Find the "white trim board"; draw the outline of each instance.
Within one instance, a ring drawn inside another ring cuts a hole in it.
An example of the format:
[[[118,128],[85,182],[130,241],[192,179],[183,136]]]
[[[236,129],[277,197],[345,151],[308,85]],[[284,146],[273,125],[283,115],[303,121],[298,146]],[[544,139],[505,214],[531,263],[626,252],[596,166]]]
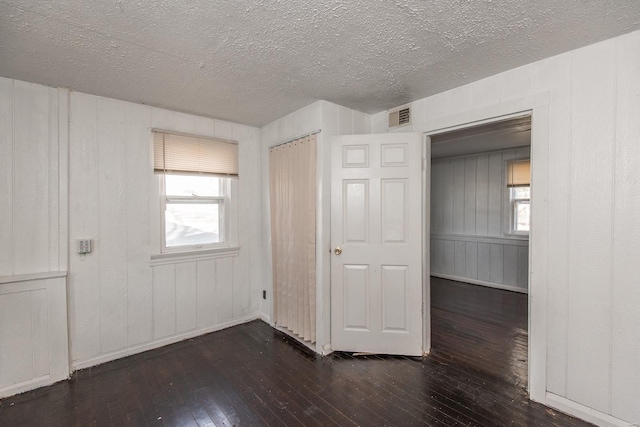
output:
[[[0,284],[4,284],[24,282],[30,281],[51,279],[54,278],[66,278],[68,272],[64,271],[52,271],[50,272],[32,273],[26,274],[22,274],[7,276],[0,276]]]
[[[430,276],[445,279],[460,282],[476,285],[484,286],[498,289],[510,291],[527,294],[527,289],[520,288],[513,286],[501,284],[490,282],[458,276],[432,272]]]
[[[262,320],[262,316],[256,313],[214,326],[191,331],[181,334],[175,335],[128,348],[105,354],[93,358],[77,361],[73,361],[72,366],[72,372],[76,370],[83,369],[125,357],[151,350],[210,333],[255,320]]]
[[[0,388],[0,399],[22,393],[42,387],[50,385],[54,383],[50,375],[46,375],[41,377],[35,378],[28,381],[12,384],[3,388]],[[66,378],[62,378],[58,380],[63,380]]]
[[[567,414],[569,414],[602,427],[624,427],[637,426],[638,424],[631,424],[607,414],[598,411],[570,400],[547,391],[545,404]]]
[[[482,124],[505,120],[530,115],[534,124],[531,139],[532,185],[536,187],[536,192],[531,198],[537,212],[548,212],[548,173],[544,174],[549,164],[549,136],[547,131],[549,124],[549,107],[550,95],[549,90],[517,99],[438,118],[429,118],[423,123],[411,126],[411,131],[423,132],[426,137],[426,143],[430,143],[430,136],[447,131],[472,127]],[[530,400],[546,403],[547,373],[546,351],[547,345],[547,261],[545,257],[547,245],[548,224],[545,217],[532,214],[532,231],[529,237],[529,299],[529,390]],[[423,200],[423,212],[429,212],[429,200]],[[425,329],[425,343],[430,343],[430,329]],[[431,157],[426,158],[428,171],[431,167]],[[430,197],[427,191],[424,197]],[[428,267],[428,259],[424,266]]]
[[[467,235],[433,234],[430,235],[430,239],[443,240],[474,242],[481,243],[498,244],[518,246],[529,246],[529,239],[507,237],[491,237]]]

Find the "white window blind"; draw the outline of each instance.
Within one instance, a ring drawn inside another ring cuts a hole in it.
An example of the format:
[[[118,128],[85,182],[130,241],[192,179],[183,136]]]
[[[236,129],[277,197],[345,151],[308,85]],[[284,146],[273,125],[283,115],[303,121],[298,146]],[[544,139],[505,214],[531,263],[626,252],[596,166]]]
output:
[[[153,130],[154,144],[154,173],[203,174],[222,176],[238,176],[238,146],[236,142],[210,138]]]
[[[507,179],[507,183],[508,187],[517,187],[530,186],[530,160],[522,160],[510,161],[508,164]]]

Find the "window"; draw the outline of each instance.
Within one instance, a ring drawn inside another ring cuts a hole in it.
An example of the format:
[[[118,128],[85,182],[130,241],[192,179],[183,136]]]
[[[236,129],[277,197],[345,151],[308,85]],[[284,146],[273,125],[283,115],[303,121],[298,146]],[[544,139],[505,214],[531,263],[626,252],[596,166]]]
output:
[[[161,252],[179,252],[227,247],[231,246],[230,231],[230,221],[234,216],[231,211],[237,206],[233,199],[237,198],[234,193],[237,188],[237,144],[233,142],[158,131],[154,131],[154,172],[159,175],[160,200]]]
[[[528,234],[530,229],[530,194],[531,190],[530,183],[530,159],[524,160],[516,160],[508,162],[507,167],[507,186],[509,191],[510,209],[509,217],[510,219],[509,234]]]
[[[227,193],[228,179],[210,176],[188,176],[165,174],[164,179],[164,236],[164,248],[168,249],[188,246],[195,248],[214,247],[225,242],[225,197]]]

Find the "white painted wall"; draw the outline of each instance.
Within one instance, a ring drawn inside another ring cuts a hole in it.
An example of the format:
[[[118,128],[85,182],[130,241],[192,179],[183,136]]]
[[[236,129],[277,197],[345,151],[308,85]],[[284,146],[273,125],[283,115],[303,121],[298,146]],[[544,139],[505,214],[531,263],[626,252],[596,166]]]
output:
[[[69,372],[67,326],[66,284],[67,256],[67,159],[67,137],[66,114],[68,95],[66,91],[8,79],[0,78],[0,397],[20,392],[66,378]]]
[[[528,237],[508,236],[509,200],[506,184],[506,162],[513,159],[529,158],[529,147],[456,157],[432,160],[431,175],[431,273],[435,276],[518,291],[527,292],[528,284]]]
[[[287,141],[309,132],[321,130],[317,137],[318,156],[317,243],[316,255],[317,265],[317,335],[316,352],[329,352],[330,334],[330,191],[331,186],[330,175],[330,160],[331,136],[342,134],[369,133],[370,129],[369,115],[325,101],[318,101],[264,126],[261,130],[262,218],[263,266],[265,287],[267,291],[267,300],[263,302],[261,308],[266,320],[270,320],[272,313],[272,267],[270,235],[270,205],[269,190],[268,149],[272,145]]]
[[[602,424],[640,423],[640,337],[637,327],[640,323],[640,264],[636,261],[640,248],[640,230],[636,218],[640,208],[640,92],[640,32],[635,32],[496,75],[413,103],[414,128],[446,118],[452,121],[484,107],[499,106],[535,94],[548,95],[548,128],[537,128],[534,116],[533,132],[544,132],[549,144],[543,147],[532,146],[534,235],[538,223],[545,234],[540,241],[546,242],[545,250],[533,255],[533,277],[546,288],[546,340],[546,402]],[[373,132],[385,132],[386,112],[372,116]],[[549,196],[535,204],[537,181]],[[546,165],[536,161],[536,153],[547,160]]]
[[[60,166],[65,166],[66,142],[59,143],[59,132],[66,134],[66,128],[59,129],[59,108],[66,109],[66,92],[44,86],[7,79],[0,78],[0,207],[0,276],[66,270],[66,228],[63,224],[66,219],[66,210],[61,212],[60,206],[66,204],[66,190],[60,186],[66,184],[66,180],[60,181]]]
[[[259,203],[260,160],[259,155],[259,132],[257,128],[74,92],[70,100],[70,238],[72,245],[80,238],[93,238],[94,251],[85,258],[73,253],[70,258],[70,326],[73,367],[85,367],[248,320],[258,315],[261,277]],[[160,251],[156,243],[159,232],[158,178],[151,172],[151,128],[158,128],[239,141],[239,254],[235,256],[216,256],[151,263],[150,256]]]

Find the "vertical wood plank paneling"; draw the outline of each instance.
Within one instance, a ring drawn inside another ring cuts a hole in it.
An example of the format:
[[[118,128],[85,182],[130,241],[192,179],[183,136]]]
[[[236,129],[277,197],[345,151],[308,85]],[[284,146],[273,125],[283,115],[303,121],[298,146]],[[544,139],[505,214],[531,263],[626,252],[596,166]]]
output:
[[[48,249],[49,261],[48,270],[55,271],[59,270],[59,253],[60,223],[59,184],[60,171],[59,168],[59,137],[58,120],[59,115],[58,106],[58,90],[53,88],[48,88],[49,96],[49,127],[48,144],[49,148],[48,159],[48,228],[48,239],[49,245]]]
[[[475,224],[476,222],[475,234],[479,236],[486,236],[488,233],[488,223],[489,177],[489,156],[485,154],[476,156],[477,163],[476,172],[476,198],[475,205],[476,217]]]
[[[173,117],[173,123],[174,127],[173,130],[180,132],[188,133],[193,134],[196,128],[196,117],[188,114],[176,112],[170,112]]]
[[[501,102],[521,98],[533,94],[533,81],[534,67],[532,63],[524,66],[507,71],[500,74],[500,97]]]
[[[431,258],[432,262],[431,267],[432,271],[438,272],[442,273],[444,269],[444,241],[439,239],[430,239],[431,254]]]
[[[256,195],[260,194],[260,187],[261,183],[260,176],[261,169],[260,160],[260,134],[258,128],[249,128],[247,143],[249,147],[251,169],[253,172],[251,175],[251,181],[247,187],[249,192],[246,196],[251,200],[249,211],[243,214],[250,218],[250,246],[249,255],[250,263],[249,274],[251,311],[255,312],[259,312],[262,301],[262,290],[266,288],[264,278],[266,274],[262,269],[262,259],[261,255],[262,235],[261,222],[256,220],[255,212],[260,212],[261,200]],[[309,125],[316,129],[321,128],[321,103],[317,102],[310,106],[309,120]],[[319,238],[321,238],[324,229],[321,225]],[[322,262],[321,256],[318,262]],[[322,268],[319,269],[321,274]]]
[[[507,191],[504,180],[504,165],[503,158],[529,157],[529,146],[516,149],[510,149],[497,152],[445,159],[435,159],[432,164],[432,236],[452,234],[504,238],[503,226],[504,210],[507,206]],[[461,255],[453,249],[458,242],[451,241],[451,268],[448,273],[462,278],[477,279],[502,285],[507,278],[513,287],[525,281],[522,277],[528,269],[528,262],[514,245],[512,257],[513,265],[505,266],[503,243],[496,243],[492,250],[492,244],[484,243],[479,246],[473,238],[468,240],[464,256],[464,274],[460,266]],[[438,259],[439,247],[434,245],[432,258],[434,271],[441,272],[446,269],[448,260],[445,247],[448,241],[444,241],[442,249],[442,259]],[[454,228],[456,210],[464,212],[461,230],[457,232]]]
[[[175,264],[175,289],[176,299],[175,303],[176,309],[176,332],[180,333],[195,329],[197,324],[197,283],[196,262],[187,262]]]
[[[58,89],[58,139],[59,151],[58,155],[59,171],[59,180],[58,184],[59,190],[58,198],[59,208],[59,229],[58,270],[69,270],[69,206],[69,162],[70,158],[69,149],[69,116],[70,112],[69,95],[69,90],[65,89]]]
[[[611,414],[632,423],[640,420],[640,406],[638,402],[640,395],[640,335],[637,328],[640,323],[640,287],[637,282],[640,275],[640,265],[637,260],[640,249],[640,229],[637,225],[637,214],[640,210],[640,143],[640,122],[637,118],[640,111],[640,58],[640,31],[623,37],[618,40],[617,69],[617,78],[615,167],[617,172],[615,178],[614,245],[614,255],[613,262],[614,282],[612,305],[613,315],[612,334],[612,365]]]
[[[232,258],[222,258],[216,260],[216,302],[215,306],[216,314],[216,322],[221,323],[232,319],[233,309],[233,263]]]
[[[451,161],[447,161],[442,163],[444,170],[442,186],[442,195],[439,202],[443,205],[442,233],[446,234],[452,234],[454,229],[453,225],[454,223],[454,175],[453,177],[454,169]]]
[[[474,156],[464,158],[464,166],[465,170],[464,175],[464,234],[475,235],[476,231],[476,157]]]
[[[232,140],[233,138],[233,124],[230,122],[219,120],[215,120],[215,137],[220,138]]]
[[[445,92],[445,109],[447,115],[457,114],[470,109],[472,105],[472,90],[471,85],[464,85]]]
[[[443,272],[446,274],[455,274],[455,246],[454,242],[449,240],[445,240],[443,244],[443,251],[444,257]]]
[[[517,246],[517,287],[524,289],[528,289],[528,268],[529,250],[528,246]]]
[[[196,135],[199,135],[213,137],[215,134],[215,121],[214,119],[198,116],[195,119],[195,127],[194,131]]]
[[[472,108],[480,108],[500,103],[500,75],[495,75],[490,77],[477,81],[472,84]]]
[[[13,152],[13,111],[14,99],[13,80],[0,78],[0,206],[3,206],[0,210],[0,275],[13,275],[13,270]]]
[[[463,234],[465,231],[465,166],[464,159],[454,159],[453,162],[453,234]]]
[[[294,122],[295,130],[294,132],[296,136],[301,135],[305,133],[308,125],[309,117],[309,106],[297,110],[293,114],[293,118]]]
[[[426,111],[424,98],[419,100],[411,103],[411,119],[412,123],[424,123],[426,116]]]
[[[440,93],[435,95],[428,97],[424,99],[425,103],[425,115],[427,120],[428,120],[446,115],[446,93]]]
[[[504,245],[503,248],[504,253],[503,264],[503,283],[506,285],[517,286],[518,280],[518,247],[513,245]]]
[[[250,232],[254,218],[246,214],[252,211],[251,207],[254,196],[249,190],[251,186],[251,180],[257,169],[250,163],[251,153],[257,147],[251,147],[248,142],[249,132],[245,125],[233,124],[233,135],[235,140],[239,141],[240,173],[243,178],[239,183],[240,187],[238,209],[239,217],[237,222],[240,230],[246,231],[239,234],[239,241],[240,247],[245,248],[233,261],[233,317],[245,316],[251,310],[251,288],[249,278],[249,270],[246,266],[251,264],[250,254],[251,238]]]
[[[69,216],[71,248],[69,281],[72,312],[70,324],[71,328],[72,356],[74,360],[87,359],[100,353],[100,253],[99,249],[100,245],[98,219],[100,207],[98,203],[98,166],[97,131],[97,97],[73,92],[70,99],[70,151]],[[82,257],[77,254],[77,239],[88,238],[94,239],[94,252]]]
[[[97,249],[100,253],[100,324],[102,352],[109,352],[125,347],[127,343],[127,230],[126,221],[127,215],[125,189],[127,180],[125,167],[126,161],[124,138],[124,103],[104,98],[97,98],[97,142],[99,163],[98,176],[98,191],[100,243]]]
[[[485,243],[478,243],[478,279],[483,281],[490,282],[491,280],[491,244]]]
[[[124,103],[125,121],[123,136],[125,143],[125,167],[126,185],[125,200],[126,204],[127,268],[127,342],[129,346],[150,341],[153,337],[152,279],[149,263],[150,233],[149,215],[150,203],[150,194],[149,177],[153,175],[150,156],[151,151],[149,125],[150,127],[150,107],[129,103]]]
[[[501,208],[503,195],[506,191],[503,184],[502,163],[503,165],[502,154],[501,152],[489,154],[488,190],[488,225],[487,234],[490,236],[502,236],[502,220],[503,212]]]
[[[367,129],[368,115],[359,111],[352,110],[353,118],[353,134],[367,134]]]
[[[31,339],[33,343],[33,377],[37,378],[49,374],[50,369],[49,344],[49,323],[47,305],[47,293],[45,289],[39,289],[30,292],[31,300],[31,312],[33,329]],[[66,343],[60,343],[61,346]]]
[[[490,277],[490,281],[495,283],[502,284],[504,283],[504,246],[500,244],[491,244],[491,256]]]
[[[49,380],[53,382],[62,380],[68,377],[70,370],[70,355],[68,325],[68,321],[69,315],[68,311],[67,280],[64,277],[45,280],[46,294],[46,305],[47,327],[46,332],[48,336],[49,344],[49,352],[48,356],[49,366]]]
[[[20,190],[13,193],[14,221],[14,274],[47,271],[49,266],[49,182],[49,88],[15,80],[14,116],[13,187]]]
[[[371,115],[371,133],[381,133],[386,132],[389,124],[389,119],[386,110],[375,114]],[[426,115],[426,108],[425,113]]]
[[[549,180],[553,187],[549,190],[548,217],[553,220],[548,221],[547,246],[548,282],[554,286],[548,286],[547,319],[548,324],[547,333],[547,389],[552,392],[561,396],[566,396],[567,326],[567,305],[568,261],[569,249],[568,245],[571,157],[570,151],[571,131],[571,55],[559,55],[536,64],[535,81],[536,92],[550,89],[549,122]]]
[[[251,306],[251,287],[249,281],[250,276],[249,271],[245,266],[250,265],[249,252],[248,249],[243,256],[241,253],[241,255],[232,259],[233,271],[232,269],[233,281],[233,306],[232,317],[241,317],[246,315],[250,312]],[[247,249],[251,244],[247,241],[244,245]],[[244,229],[248,231],[248,227]],[[247,238],[249,237],[247,232]]]
[[[0,295],[0,343],[11,343],[11,345],[0,345],[0,387],[26,381],[33,378],[33,361],[32,318],[31,296],[29,291]]]
[[[456,276],[463,277],[466,273],[466,245],[464,241],[454,241],[454,273]]]
[[[160,108],[150,107],[151,115],[151,127],[153,128],[169,130],[175,130],[175,116],[174,112]]]
[[[215,260],[197,261],[197,286],[196,290],[197,294],[197,326],[201,328],[213,325],[215,324],[216,306],[215,307],[216,298],[215,294],[216,288],[216,264]]]
[[[153,286],[153,311],[154,337],[156,339],[176,334],[176,272],[175,265],[171,264],[156,266],[152,268]]]
[[[465,277],[473,279],[478,279],[478,250],[476,242],[466,242],[466,251],[465,255],[466,265],[466,272]]]
[[[580,403],[605,413],[609,411],[610,382],[611,306],[612,254],[613,154],[615,87],[615,64],[616,52],[615,39],[574,51],[572,99],[572,129],[571,152],[571,182],[569,282],[568,364],[567,397]]]
[[[353,134],[353,125],[352,110],[342,106],[338,106],[339,114],[339,135],[348,135]]]

